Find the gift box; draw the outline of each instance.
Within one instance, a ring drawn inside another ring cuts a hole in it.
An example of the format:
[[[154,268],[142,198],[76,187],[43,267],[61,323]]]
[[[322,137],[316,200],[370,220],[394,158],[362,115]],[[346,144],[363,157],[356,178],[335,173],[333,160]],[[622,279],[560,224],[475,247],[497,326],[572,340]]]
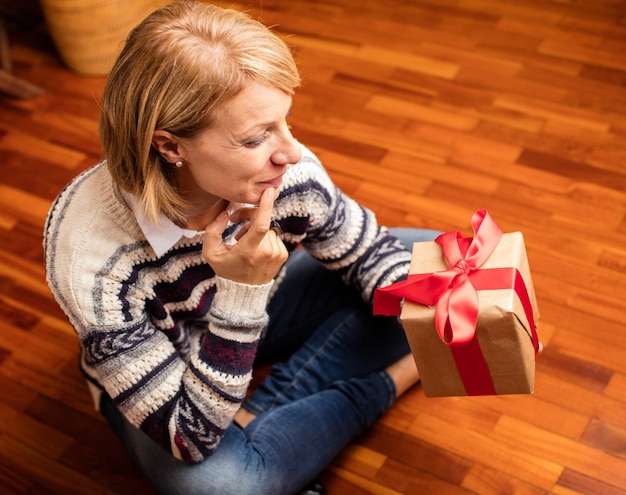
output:
[[[539,349],[536,325],[539,315],[523,238],[520,232],[504,233],[484,209],[472,216],[473,238],[463,238],[459,232],[442,233],[434,242],[414,243],[409,277],[405,281],[377,290],[374,297],[374,312],[378,314],[399,315],[417,365],[425,393],[428,397],[478,395],[529,394],[534,392],[535,356]]]

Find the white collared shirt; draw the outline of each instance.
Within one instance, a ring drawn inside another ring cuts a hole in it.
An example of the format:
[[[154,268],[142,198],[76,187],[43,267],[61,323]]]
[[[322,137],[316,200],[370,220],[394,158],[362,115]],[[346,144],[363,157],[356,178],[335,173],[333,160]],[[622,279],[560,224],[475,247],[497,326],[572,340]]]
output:
[[[145,214],[142,208],[138,207],[138,200],[133,194],[120,188],[123,198],[131,209],[138,223],[148,242],[156,253],[157,257],[160,257],[172,248],[181,238],[185,237],[190,239],[205,233],[200,231],[182,228],[173,222],[161,212],[158,213],[158,225],[151,221]],[[227,209],[229,214],[242,207],[251,207],[252,205],[230,202]]]
[[[203,233],[199,231],[181,228],[160,212],[158,215],[159,224],[158,225],[151,221],[145,214],[142,208],[138,207],[138,202],[136,197],[131,193],[125,190],[121,190],[122,195],[134,214],[138,223],[146,238],[158,257],[160,257],[168,251],[183,237],[192,238]]]

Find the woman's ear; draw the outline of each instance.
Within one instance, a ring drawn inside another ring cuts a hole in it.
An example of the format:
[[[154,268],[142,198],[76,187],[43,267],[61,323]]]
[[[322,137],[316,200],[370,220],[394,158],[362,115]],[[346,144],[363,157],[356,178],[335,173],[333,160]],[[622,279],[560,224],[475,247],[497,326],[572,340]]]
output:
[[[169,163],[175,163],[183,159],[179,152],[179,142],[177,137],[168,131],[162,130],[155,130],[152,139],[152,145],[157,152]]]

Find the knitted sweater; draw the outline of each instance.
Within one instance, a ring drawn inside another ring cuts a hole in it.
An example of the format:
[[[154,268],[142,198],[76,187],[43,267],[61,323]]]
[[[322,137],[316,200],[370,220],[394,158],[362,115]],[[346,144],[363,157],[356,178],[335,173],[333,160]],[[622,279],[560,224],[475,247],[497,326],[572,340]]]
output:
[[[48,285],[78,335],[81,351],[81,365],[97,405],[100,392],[106,390],[126,418],[174,456],[189,462],[198,462],[212,454],[245,397],[259,339],[268,319],[266,308],[273,283],[260,286],[246,285],[217,277],[201,256],[203,232],[180,231],[164,251],[150,243],[131,207],[122,192],[114,184],[104,161],[76,177],[60,194],[52,205],[45,227],[44,244]],[[301,163],[288,167],[272,214],[284,231],[283,240],[290,252],[300,244],[329,269],[340,271],[346,283],[355,287],[369,301],[375,288],[395,282],[407,274],[410,254],[378,224],[372,213],[338,191],[315,156],[304,147]],[[232,241],[239,225],[230,226],[224,234],[226,242]]]

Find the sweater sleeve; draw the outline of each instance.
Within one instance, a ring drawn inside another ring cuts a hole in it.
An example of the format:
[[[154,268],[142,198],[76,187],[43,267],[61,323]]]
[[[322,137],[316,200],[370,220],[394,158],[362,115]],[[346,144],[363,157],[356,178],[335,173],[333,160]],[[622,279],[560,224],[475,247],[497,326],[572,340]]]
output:
[[[316,156],[305,148],[302,161],[290,172],[290,176],[283,199],[279,198],[277,210],[285,216],[294,215],[286,210],[281,211],[282,203],[293,208],[294,202],[288,200],[289,194],[299,189],[304,204],[294,209],[297,216],[299,211],[307,212],[308,220],[307,229],[298,240],[309,252],[329,269],[339,271],[346,283],[355,287],[365,301],[371,301],[375,289],[395,282],[407,276],[410,260],[410,253],[399,240],[391,235],[386,227],[379,225],[373,212],[344,194],[332,181]],[[286,226],[295,222],[287,219]]]
[[[217,290],[210,309],[207,328],[206,322],[198,322],[191,329],[189,356],[186,360],[163,332],[159,331],[145,318],[118,328],[92,327],[82,340],[86,364],[97,376],[98,380],[128,420],[145,432],[162,447],[178,458],[187,462],[199,462],[213,453],[244,399],[252,375],[251,371],[260,335],[267,323],[266,301],[273,282],[259,287],[243,284],[216,277]]]

